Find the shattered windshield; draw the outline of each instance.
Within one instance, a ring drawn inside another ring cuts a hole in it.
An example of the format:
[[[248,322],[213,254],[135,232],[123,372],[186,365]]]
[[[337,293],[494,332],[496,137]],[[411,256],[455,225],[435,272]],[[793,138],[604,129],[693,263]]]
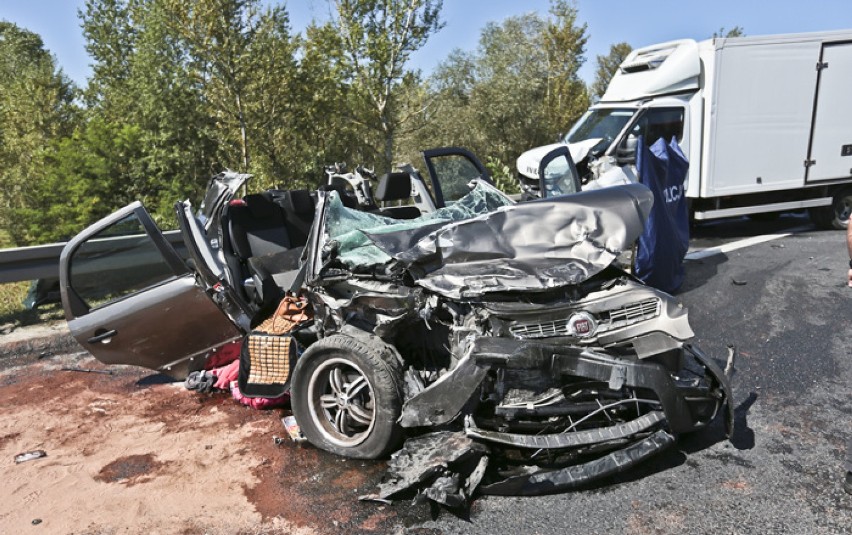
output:
[[[592,109],[587,111],[565,137],[565,143],[574,143],[590,139],[602,139],[610,142],[616,137],[635,113],[635,109],[625,108],[621,109],[606,108],[602,109]]]
[[[350,268],[382,264],[391,260],[390,256],[371,241],[367,234],[383,234],[420,229],[427,232],[451,222],[465,220],[491,212],[501,207],[513,204],[511,200],[497,190],[478,180],[475,187],[467,194],[451,205],[410,220],[401,220],[347,208],[342,203],[338,195],[330,194],[326,216],[326,231],[330,240],[338,243],[338,259]]]

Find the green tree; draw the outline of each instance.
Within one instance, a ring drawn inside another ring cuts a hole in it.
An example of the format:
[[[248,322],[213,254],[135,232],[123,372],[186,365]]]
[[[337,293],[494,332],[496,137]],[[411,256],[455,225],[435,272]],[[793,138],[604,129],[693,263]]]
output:
[[[627,42],[623,42],[611,45],[609,55],[597,55],[597,67],[594,81],[591,87],[592,96],[601,97],[605,92],[609,83],[621,64],[632,51],[632,47]]]
[[[476,52],[454,51],[437,69],[428,82],[429,92],[435,96],[434,104],[427,107],[421,116],[426,128],[407,144],[406,154],[414,154],[413,146],[460,145],[471,149],[506,181],[518,155],[529,148],[553,142],[557,133],[575,121],[589,105],[588,91],[577,73],[584,61],[583,55],[586,39],[586,26],[577,24],[577,13],[572,3],[554,0],[549,19],[534,13],[508,18],[500,23],[490,23],[483,29]]]
[[[46,163],[44,177],[34,185],[33,194],[41,200],[41,204],[24,207],[18,212],[27,233],[39,237],[41,241],[54,241],[67,240],[87,225],[109,214],[119,207],[138,199],[150,198],[149,184],[136,178],[144,175],[145,162],[141,140],[143,134],[138,126],[112,123],[95,117],[72,135],[55,141]],[[117,176],[122,180],[108,180]]]
[[[478,143],[483,145],[480,150],[492,156],[499,162],[510,165],[525,148],[549,141],[547,133],[551,122],[546,115],[560,112],[547,107],[556,98],[554,88],[557,83],[549,69],[552,51],[547,50],[543,45],[547,24],[535,13],[507,19],[501,25],[489,24],[482,32],[476,71],[478,79],[472,90],[470,103],[473,109],[473,117],[477,127],[483,129],[480,133]]]
[[[477,54],[456,49],[450,53],[449,57],[438,65],[437,69],[425,84],[424,91],[431,96],[429,105],[422,108],[419,117],[415,120],[423,127],[412,131],[406,136],[401,136],[398,140],[400,156],[407,162],[418,162],[418,150],[441,145],[453,145],[464,146],[476,151],[482,147],[479,137],[484,130],[477,125],[472,102],[474,89],[479,82],[477,67],[479,58]]]
[[[585,48],[588,38],[586,24],[578,25],[578,10],[574,1],[568,0],[551,0],[550,17],[546,23],[543,34],[543,48],[547,56],[547,98],[546,105],[549,112],[546,116],[548,120],[546,128],[551,137],[571,124],[589,107],[589,97],[587,87],[578,74],[579,70],[585,62]]]
[[[743,37],[746,35],[744,29],[738,25],[727,31],[724,26],[719,28],[718,32],[713,32],[712,38],[718,38],[722,37],[726,38],[735,37]]]
[[[139,30],[135,26],[131,15],[132,7],[129,0],[86,0],[84,8],[78,11],[86,44],[86,49],[93,60],[93,74],[84,93],[88,106],[104,109],[113,108],[118,117],[132,104],[133,96],[126,85],[131,75],[131,62],[136,45],[136,36]]]
[[[54,58],[45,48],[39,36],[12,23],[0,21],[0,227],[7,231],[10,239],[16,245],[29,245],[42,239],[39,233],[31,231],[21,212],[28,208],[43,208],[45,204],[38,194],[38,187],[44,176],[45,162],[51,143],[70,134],[77,116],[77,110],[74,104],[75,88],[57,67]]]
[[[290,36],[286,11],[281,7],[262,8],[260,0],[88,0],[81,17],[90,52],[96,63],[87,95],[90,122],[97,119],[116,127],[127,127],[138,130],[138,166],[111,166],[138,174],[103,177],[124,184],[143,184],[141,198],[159,223],[172,220],[174,199],[198,197],[211,174],[228,167],[256,173],[255,187],[269,187],[297,161],[290,126],[300,107],[293,95],[298,92],[296,52],[299,42]],[[108,136],[96,136],[89,141],[106,140]],[[115,199],[105,198],[103,202],[116,203]],[[103,154],[117,154],[104,148]]]
[[[322,170],[324,166],[337,162],[368,162],[367,154],[372,155],[372,150],[365,150],[366,144],[360,129],[350,118],[348,103],[351,85],[347,68],[343,59],[342,41],[336,29],[329,23],[322,25],[312,24],[306,29],[304,39],[300,40],[300,59],[295,77],[300,82],[293,85],[286,97],[292,112],[286,122],[276,126],[281,131],[275,137],[287,146],[290,163],[284,177],[292,177],[293,184],[315,187],[324,176]]]
[[[212,172],[216,170],[217,146],[212,138],[213,121],[203,113],[201,92],[190,81],[185,48],[170,30],[171,16],[163,2],[155,0],[88,0],[81,16],[88,49],[94,60],[93,75],[86,91],[87,123],[107,124],[118,129],[129,128],[138,131],[137,165],[129,166],[117,161],[111,168],[127,170],[124,174],[105,176],[101,180],[122,184],[126,189],[140,192],[140,197],[159,222],[172,221],[174,199],[197,195]],[[89,139],[89,143],[110,138],[102,135],[88,136],[82,131],[78,137]],[[101,200],[113,209],[122,205],[118,200],[107,197]],[[121,155],[104,147],[103,154]]]
[[[389,170],[393,163],[393,153],[396,137],[403,124],[403,117],[399,113],[399,98],[404,86],[409,86],[416,81],[414,74],[404,68],[411,54],[424,46],[429,37],[443,26],[439,16],[443,0],[334,0],[336,15],[333,24],[341,36],[343,49],[353,80],[353,90],[350,96],[353,120],[375,135],[382,149],[376,156],[381,170]]]
[[[259,121],[267,121],[282,106],[286,105],[287,85],[292,77],[289,73],[295,69],[294,46],[289,37],[288,17],[283,7],[273,7],[262,11],[260,0],[162,0],[167,4],[173,33],[179,37],[185,46],[191,80],[200,87],[204,98],[211,108],[207,111],[229,135],[227,141],[234,142],[239,149],[238,159],[231,156],[227,160],[239,163],[239,168],[244,171],[252,170],[251,159],[254,148],[253,135],[260,130]]]

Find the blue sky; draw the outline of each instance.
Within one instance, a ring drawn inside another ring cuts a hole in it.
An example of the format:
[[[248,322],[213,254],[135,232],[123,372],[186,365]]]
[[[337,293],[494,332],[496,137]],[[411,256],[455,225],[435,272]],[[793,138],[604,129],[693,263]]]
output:
[[[580,21],[588,24],[587,62],[580,74],[589,83],[594,78],[595,56],[607,53],[611,44],[625,40],[634,47],[680,38],[705,39],[721,27],[729,29],[737,25],[743,27],[747,35],[852,29],[852,7],[847,0],[821,0],[806,2],[799,0],[704,0],[646,0],[639,2],[628,0],[577,0]],[[83,85],[91,72],[77,13],[84,4],[84,0],[0,0],[0,19],[11,21],[41,35],[47,48],[56,56],[60,66],[79,85]],[[427,74],[455,48],[472,51],[476,46],[481,29],[488,21],[500,21],[509,16],[535,11],[546,14],[549,6],[548,0],[444,0],[443,17],[446,23],[444,29],[432,38],[427,45],[412,58],[412,65]],[[328,15],[327,0],[290,0],[285,2],[290,13],[293,30],[300,31],[314,18],[324,20]]]

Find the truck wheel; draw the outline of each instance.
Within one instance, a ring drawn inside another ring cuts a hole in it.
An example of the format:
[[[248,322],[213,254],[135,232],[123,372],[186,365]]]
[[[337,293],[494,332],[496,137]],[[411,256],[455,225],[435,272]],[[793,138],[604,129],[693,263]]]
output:
[[[846,188],[839,191],[833,198],[833,203],[829,206],[811,209],[810,216],[813,222],[821,229],[836,229],[841,230],[846,229],[849,222],[850,214],[852,214],[852,188]]]
[[[379,349],[345,335],[333,335],[317,342],[302,354],[295,368],[291,388],[291,405],[295,416],[307,440],[317,447],[342,456],[363,459],[375,459],[386,455],[399,444],[402,432],[397,422],[401,412],[402,400],[402,373],[398,362],[385,358]]]

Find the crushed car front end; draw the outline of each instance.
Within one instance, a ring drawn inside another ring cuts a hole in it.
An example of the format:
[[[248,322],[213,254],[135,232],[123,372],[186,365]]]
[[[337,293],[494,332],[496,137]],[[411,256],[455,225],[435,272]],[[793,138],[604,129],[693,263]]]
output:
[[[489,458],[488,470],[468,461],[467,481],[474,477],[482,492],[500,494],[538,494],[570,488],[628,468],[674,443],[675,435],[701,429],[723,412],[729,432],[733,423],[729,382],[718,364],[688,342],[693,336],[685,310],[669,295],[648,287],[612,265],[615,258],[637,238],[651,201],[646,190],[639,185],[516,205],[497,197],[487,184],[477,184],[466,203],[480,212],[455,220],[437,214],[432,220],[400,225],[346,212],[333,197],[315,236],[308,284],[320,339],[319,347],[343,366],[337,380],[329,379],[324,392],[305,392],[322,381],[303,376],[293,382],[294,408],[309,439],[323,449],[350,456],[367,457],[392,451],[405,434],[419,435],[438,428],[454,437],[430,442],[437,458],[445,458],[447,444],[469,443],[477,458]],[[383,427],[390,420],[382,447],[341,446],[349,435],[369,439],[367,431]],[[347,348],[369,347],[383,374],[371,376]],[[465,477],[455,477],[455,486],[437,477],[433,495],[461,494]],[[316,351],[310,347],[297,365],[295,376],[308,369]],[[383,499],[393,498],[405,489],[390,485],[378,495]],[[410,457],[411,439],[395,459]],[[317,398],[313,412],[299,397]],[[346,393],[356,387],[367,396],[349,398]],[[388,377],[387,388],[373,384]]]

